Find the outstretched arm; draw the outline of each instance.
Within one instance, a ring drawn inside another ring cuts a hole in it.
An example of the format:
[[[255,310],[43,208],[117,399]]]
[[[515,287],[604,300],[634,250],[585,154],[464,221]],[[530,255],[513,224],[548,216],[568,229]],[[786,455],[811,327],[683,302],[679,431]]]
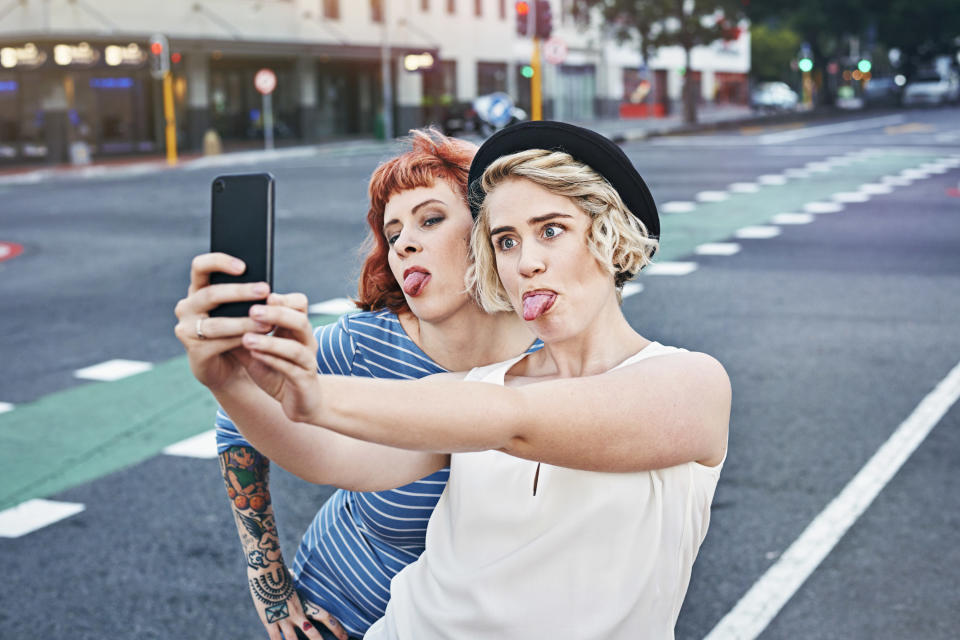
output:
[[[462,452],[495,449],[520,457],[573,468],[621,472],[663,468],[690,461],[716,466],[725,453],[731,396],[729,381],[721,365],[708,355],[684,352],[646,359],[635,364],[595,376],[554,380],[515,387],[452,380],[443,374],[414,382],[354,379],[337,376],[318,376],[313,368],[311,350],[303,345],[304,319],[296,310],[281,306],[257,306],[252,314],[255,319],[286,327],[288,338],[247,333],[242,341],[253,357],[272,372],[256,378],[257,384],[280,401],[286,414],[296,421],[321,426],[345,435],[400,448],[424,451]]]

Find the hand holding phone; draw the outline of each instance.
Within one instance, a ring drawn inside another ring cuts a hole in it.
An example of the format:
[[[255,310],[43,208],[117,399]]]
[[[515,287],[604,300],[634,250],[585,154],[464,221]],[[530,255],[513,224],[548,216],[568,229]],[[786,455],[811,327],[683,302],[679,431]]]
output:
[[[239,276],[219,272],[211,274],[210,284],[266,282],[273,288],[273,248],[275,181],[270,173],[220,175],[212,182],[211,215],[211,252],[221,252],[240,259],[246,264],[246,270]],[[210,311],[211,316],[242,317],[248,315],[250,306],[258,301],[243,301],[224,304]]]

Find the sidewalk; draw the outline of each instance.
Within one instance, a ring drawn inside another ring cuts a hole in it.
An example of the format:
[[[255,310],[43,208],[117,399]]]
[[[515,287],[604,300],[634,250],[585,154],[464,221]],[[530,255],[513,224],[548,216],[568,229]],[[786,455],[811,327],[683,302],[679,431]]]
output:
[[[0,184],[33,184],[60,179],[77,179],[136,176],[170,170],[197,170],[214,167],[254,165],[265,161],[333,154],[376,153],[387,155],[397,147],[399,141],[370,140],[341,141],[289,147],[271,150],[252,150],[229,152],[214,156],[203,156],[197,153],[182,154],[177,165],[172,167],[168,165],[165,158],[157,156],[99,160],[87,165],[53,165],[0,168]],[[808,119],[823,116],[822,112],[795,112],[784,114],[760,114],[747,107],[735,105],[702,105],[698,111],[698,124],[689,125],[682,122],[682,112],[678,109],[669,116],[658,118],[625,119],[619,118],[602,118],[585,121],[574,121],[575,124],[593,129],[620,143],[659,136],[699,132],[764,123],[771,124],[788,120]]]

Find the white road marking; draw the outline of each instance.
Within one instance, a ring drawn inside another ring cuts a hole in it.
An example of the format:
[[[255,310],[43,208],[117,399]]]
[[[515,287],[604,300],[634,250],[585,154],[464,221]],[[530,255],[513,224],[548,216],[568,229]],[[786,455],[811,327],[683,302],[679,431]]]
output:
[[[849,156],[835,156],[827,159],[826,162],[834,166],[846,166],[853,163],[855,159]]]
[[[740,182],[736,183],[732,183],[728,188],[731,192],[738,193],[755,193],[759,191],[760,187],[757,183],[749,182]]]
[[[898,174],[902,177],[913,180],[922,179],[929,177],[929,173],[925,171],[918,169],[904,169]]]
[[[880,183],[900,187],[904,186],[908,186],[912,184],[913,180],[902,176],[894,175],[889,175],[882,177]]]
[[[868,193],[859,192],[859,191],[857,192],[841,192],[833,194],[831,198],[834,202],[843,203],[861,203],[869,201],[870,197]]]
[[[751,640],[759,636],[772,620],[869,506],[960,396],[960,363],[958,363],[940,383],[918,405],[856,475],[727,614],[707,636],[705,640]]]
[[[0,538],[18,538],[25,535],[83,511],[86,507],[82,504],[61,502],[39,499],[33,499],[0,512]]]
[[[685,201],[670,201],[662,204],[659,209],[662,213],[687,213],[693,211],[697,205],[693,202]]]
[[[643,284],[638,282],[628,282],[623,286],[622,293],[622,297],[625,298],[641,293],[644,289]]]
[[[218,454],[217,450],[216,435],[216,430],[210,430],[171,445],[163,449],[162,452],[168,455],[207,459],[216,458]]]
[[[697,201],[702,202],[721,202],[729,199],[729,194],[725,191],[705,191],[697,193],[696,197]]]
[[[783,175],[789,178],[806,178],[810,177],[811,173],[809,170],[800,168],[789,168],[783,171]]]
[[[655,262],[644,269],[643,273],[650,275],[677,276],[686,275],[696,270],[698,265],[694,262]]]
[[[12,252],[12,249],[8,245],[0,244],[0,259],[4,258]]]
[[[776,186],[787,184],[787,179],[784,175],[778,174],[768,174],[766,175],[761,175],[756,181],[763,185]]]
[[[836,202],[832,202],[814,201],[816,202],[811,202],[804,205],[804,211],[810,213],[819,214],[834,213],[842,211],[845,207],[841,204]]]
[[[733,255],[739,252],[742,247],[737,243],[707,243],[699,245],[695,249],[695,253],[699,255],[728,256]]]
[[[866,183],[859,188],[859,192],[870,195],[880,195],[892,193],[893,189],[893,186],[888,184]]]
[[[946,157],[939,160],[939,163],[943,165],[951,168],[955,168],[960,167],[960,158],[950,157]]]
[[[929,173],[938,174],[942,174],[947,172],[950,168],[940,163],[925,163],[918,168]]]
[[[81,379],[104,381],[114,381],[144,372],[152,369],[153,365],[147,362],[127,360],[123,359],[115,359],[74,371],[74,376]]]
[[[735,233],[735,237],[742,239],[768,239],[780,235],[781,231],[778,226],[766,225],[758,225],[756,226],[749,226],[738,229]]]
[[[787,143],[802,139],[858,130],[882,127],[903,122],[906,117],[902,115],[890,116],[857,120],[855,121],[816,126],[762,135],[757,138],[758,142],[765,145]]]
[[[0,413],[3,413],[11,411],[15,408],[15,404],[4,402],[0,402]]]
[[[310,305],[308,309],[309,314],[314,315],[342,315],[359,309],[351,300],[345,298],[335,298]]]
[[[833,164],[829,162],[819,161],[808,162],[805,166],[807,170],[815,172],[828,172],[833,168]]]
[[[807,224],[813,222],[814,218],[814,215],[807,213],[782,213],[774,216],[770,221],[777,225],[794,225]]]

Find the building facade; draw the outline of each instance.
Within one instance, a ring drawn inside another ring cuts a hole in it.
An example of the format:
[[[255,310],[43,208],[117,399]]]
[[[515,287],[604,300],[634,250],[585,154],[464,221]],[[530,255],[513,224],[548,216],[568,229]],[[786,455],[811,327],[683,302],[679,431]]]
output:
[[[262,99],[253,86],[253,77],[262,67],[272,69],[279,78],[272,99],[276,144],[383,135],[383,95],[390,94],[392,119],[396,133],[437,121],[477,96],[496,91],[507,91],[522,107],[529,108],[529,80],[521,74],[532,53],[532,42],[515,34],[514,0],[164,0],[19,0],[0,10],[0,162],[66,162],[78,141],[96,157],[138,153],[161,153],[164,143],[162,84],[148,73],[148,45],[153,33],[169,38],[178,146],[186,150],[200,150],[205,132],[215,129],[227,148],[255,145],[263,139]],[[553,0],[554,34],[566,46],[563,60],[543,66],[545,116],[578,121],[617,114],[619,105],[637,97],[637,86],[650,77],[664,102],[678,99],[682,52],[663,49],[645,66],[634,47],[612,44],[600,25],[584,30],[575,25],[564,10],[565,0]],[[693,52],[703,98],[745,100],[746,73],[749,69],[749,43],[746,36],[735,42]],[[389,66],[390,84],[383,83],[384,58]]]

